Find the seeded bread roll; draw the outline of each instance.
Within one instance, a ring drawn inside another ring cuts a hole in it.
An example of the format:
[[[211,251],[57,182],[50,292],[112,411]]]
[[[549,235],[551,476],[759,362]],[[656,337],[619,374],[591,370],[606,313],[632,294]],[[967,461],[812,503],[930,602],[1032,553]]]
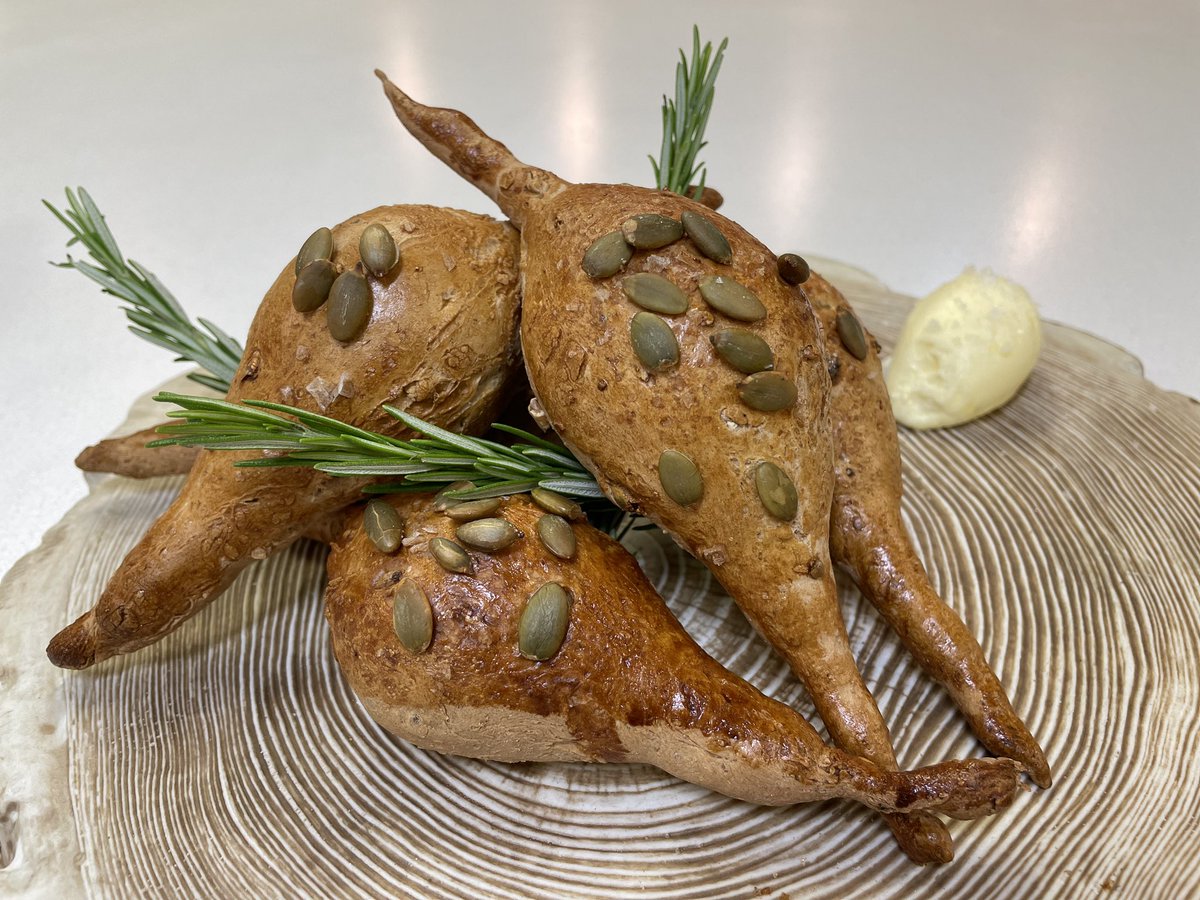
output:
[[[380,408],[392,404],[446,428],[473,434],[485,429],[503,407],[519,377],[517,235],[509,225],[471,213],[424,206],[394,206],[377,208],[336,226],[329,235],[330,264],[353,289],[344,293],[352,300],[366,288],[368,308],[336,303],[339,289],[334,281],[331,299],[302,312],[296,308],[297,265],[290,261],[264,298],[248,335],[245,353],[228,396],[229,400],[260,399],[285,403],[388,434],[403,435],[404,428]],[[124,560],[94,608],[51,640],[47,654],[56,665],[78,669],[156,641],[209,602],[253,560],[261,559],[305,532],[312,523],[361,497],[362,480],[329,476],[306,468],[234,468],[235,454],[201,454],[177,499]],[[383,277],[358,275],[360,237],[372,222],[384,226],[399,248],[399,259]],[[321,256],[320,241],[309,240],[304,252]],[[242,459],[261,458],[257,450],[241,454]]]
[[[738,224],[681,195],[623,185],[569,184],[552,173],[524,164],[459,111],[421,106],[377,73],[401,123],[436,156],[488,195],[522,231],[522,345],[531,385],[552,426],[617,505],[657,522],[710,569],[755,626],[801,677],[837,745],[887,768],[896,766],[888,730],[855,665],[839,606],[829,551],[829,521],[833,490],[833,448],[829,407],[830,386],[820,328],[801,290],[780,277],[775,256]],[[948,833],[930,818],[888,819],[903,849],[918,863],[947,861],[952,853]],[[713,341],[730,328],[765,342],[774,356],[771,370],[746,373],[718,354]],[[671,334],[637,325],[639,311],[659,316]]]
[[[1012,708],[1002,685],[988,664],[980,646],[956,612],[938,597],[913,547],[901,517],[901,470],[898,438],[880,362],[878,345],[860,323],[844,297],[815,272],[803,285],[823,329],[826,355],[832,377],[831,406],[836,457],[834,498],[831,522],[833,560],[843,566],[904,642],[925,672],[944,686],[988,750],[1023,762],[1036,784],[1049,788],[1052,774],[1040,746]]]
[[[506,499],[494,513],[524,535],[496,552],[470,551],[472,574],[449,572],[433,555],[437,541],[456,541],[460,523],[434,510],[429,498],[387,498],[405,524],[402,550],[383,554],[369,537],[360,517],[353,517],[329,555],[326,612],[339,665],[369,714],[387,730],[428,750],[505,761],[629,762],[653,764],[676,776],[742,800],[774,806],[844,797],[882,810],[927,809],[969,819],[1007,806],[1018,788],[1019,765],[1007,760],[959,760],[905,773],[885,772],[867,761],[825,746],[802,716],[765,696],[707,656],[678,624],[627,550],[584,522],[574,522],[575,550],[569,561],[552,554],[535,535],[547,512],[523,496]]]

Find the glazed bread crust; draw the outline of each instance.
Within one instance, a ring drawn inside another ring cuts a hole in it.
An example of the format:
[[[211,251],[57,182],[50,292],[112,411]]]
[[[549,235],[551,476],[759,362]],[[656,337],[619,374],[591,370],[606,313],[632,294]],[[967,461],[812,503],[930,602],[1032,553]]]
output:
[[[401,264],[382,279],[370,279],[374,312],[359,338],[343,344],[329,335],[325,307],[303,314],[293,308],[294,262],[289,262],[265,296],[249,332],[244,355],[227,399],[262,399],[292,405],[387,434],[400,435],[405,429],[380,407],[387,402],[456,432],[479,433],[497,416],[519,376],[517,234],[510,225],[476,214],[425,206],[397,206],[374,209],[334,227],[334,264],[347,271],[358,265],[358,237],[372,221],[385,225],[400,247]],[[81,668],[154,642],[206,605],[248,565],[296,539],[313,523],[360,497],[362,479],[332,477],[308,468],[234,468],[233,460],[262,457],[259,452],[201,454],[179,496],[126,558],[94,608],[51,640],[47,655],[59,667]]]
[[[370,715],[390,732],[429,750],[505,761],[642,762],[739,799],[773,806],[842,796],[883,809],[937,808],[955,815],[979,816],[1008,804],[1017,786],[1019,767],[1006,759],[952,762],[910,773],[890,773],[823,744],[809,724],[793,710],[766,697],[706,655],[684,631],[624,548],[586,523],[574,523],[577,551],[569,562],[554,556],[536,539],[537,520],[545,513],[522,495],[505,500],[497,513],[526,535],[501,552],[471,552],[474,574],[447,573],[432,557],[428,544],[435,538],[454,539],[456,522],[434,511],[427,497],[388,498],[406,522],[403,549],[393,555],[382,554],[365,534],[360,517],[352,517],[330,553],[325,607],[336,657],[348,681]],[[569,626],[559,651],[543,662],[519,654],[520,617],[528,598],[549,581],[562,585],[571,597]],[[416,584],[428,599],[434,623],[432,641],[423,653],[407,649],[393,632],[393,602],[405,578]]]

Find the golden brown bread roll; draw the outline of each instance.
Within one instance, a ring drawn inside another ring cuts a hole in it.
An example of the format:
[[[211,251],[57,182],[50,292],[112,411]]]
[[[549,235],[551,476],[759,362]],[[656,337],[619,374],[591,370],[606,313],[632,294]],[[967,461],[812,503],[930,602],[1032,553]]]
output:
[[[925,672],[946,688],[980,740],[991,752],[1023,762],[1036,784],[1049,788],[1052,778],[1043,751],[1015,712],[975,638],[956,613],[938,597],[912,545],[901,517],[901,466],[896,427],[879,359],[879,346],[859,322],[842,294],[814,272],[803,287],[822,326],[832,380],[831,407],[835,452],[835,484],[831,523],[831,547],[834,560],[843,566],[900,637]]]
[[[517,235],[508,224],[470,213],[425,206],[392,206],[371,210],[333,228],[333,264],[348,273],[359,264],[359,239],[370,223],[383,224],[400,248],[401,261],[382,278],[367,278],[374,306],[364,330],[353,340],[339,341],[330,332],[326,305],[304,313],[293,307],[294,264],[289,262],[264,298],[247,337],[245,354],[228,395],[229,400],[260,399],[289,404],[388,434],[403,434],[403,426],[380,408],[387,402],[444,427],[472,434],[486,429],[505,403],[519,369]],[[53,638],[47,652],[54,664],[78,669],[152,643],[203,607],[249,564],[286,545],[327,514],[359,498],[362,480],[332,477],[307,468],[235,468],[230,454],[201,454],[177,499],[125,559],[94,608]],[[262,453],[249,451],[242,458],[259,458]]]
[[[654,520],[704,563],[805,684],[837,745],[886,767],[896,767],[888,731],[852,657],[836,592],[828,544],[833,484],[833,454],[827,374],[821,330],[801,291],[779,278],[775,256],[742,227],[700,204],[673,193],[619,185],[569,184],[551,173],[524,164],[459,111],[423,107],[378,74],[401,123],[428,149],[492,198],[522,231],[522,344],[531,385],[555,430],[618,505]],[[888,820],[906,852],[921,863],[950,857],[949,835],[931,820]],[[720,332],[733,331],[769,348],[771,371],[740,372],[714,349]],[[639,350],[636,317],[651,327]]]
[[[679,625],[624,547],[583,522],[572,523],[576,553],[566,561],[549,552],[536,535],[543,511],[524,495],[506,499],[495,513],[525,535],[496,552],[469,551],[472,574],[452,574],[435,560],[430,543],[455,539],[459,523],[434,510],[429,498],[404,496],[387,499],[406,522],[403,548],[391,556],[378,550],[364,531],[361,515],[352,517],[328,560],[327,616],[339,665],[369,714],[389,731],[424,748],[445,753],[509,761],[634,762],[652,764],[689,781],[749,802],[778,805],[840,797],[885,810],[933,810],[969,819],[1007,806],[1018,787],[1020,766],[1009,760],[986,759],[948,762],[912,772],[894,773],[824,745],[809,724],[791,709],[768,698],[709,658]],[[548,660],[534,660],[521,655],[523,617],[528,599],[548,584],[560,585],[569,599],[564,637]],[[428,645],[412,650],[398,638],[394,612],[415,594],[428,612]]]

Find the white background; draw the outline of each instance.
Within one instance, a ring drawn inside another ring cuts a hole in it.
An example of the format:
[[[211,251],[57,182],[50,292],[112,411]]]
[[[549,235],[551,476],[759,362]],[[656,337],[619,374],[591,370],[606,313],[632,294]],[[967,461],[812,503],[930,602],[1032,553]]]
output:
[[[85,185],[105,212],[124,252],[153,269],[189,309],[242,336],[262,293],[312,230],[384,202],[423,202],[493,212],[488,201],[430,157],[396,123],[371,72],[378,65],[418,100],[462,108],[524,159],[574,180],[649,182],[648,152],[658,152],[660,95],[671,88],[676,47],[690,43],[690,26],[731,41],[703,158],[732,215],[775,249],[824,254],[858,264],[900,291],[923,295],[970,264],[987,265],[1027,286],[1046,316],[1093,332],[1134,351],[1156,383],[1198,397],[1200,385],[1200,2],[845,2],[352,2],[83,2],[0,0],[0,258],[5,276],[0,361],[4,406],[0,453],[0,571],[5,571],[86,489],[71,459],[119,422],[133,398],[179,371],[166,353],[128,336],[115,304],[79,275],[46,265],[63,257],[64,231],[39,204],[43,197],[61,203],[64,185]]]

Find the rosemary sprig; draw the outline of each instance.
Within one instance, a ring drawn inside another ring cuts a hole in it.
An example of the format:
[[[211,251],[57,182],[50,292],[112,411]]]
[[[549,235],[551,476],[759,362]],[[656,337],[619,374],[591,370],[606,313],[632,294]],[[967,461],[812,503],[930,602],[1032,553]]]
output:
[[[706,144],[704,134],[714,98],[716,80],[729,39],[724,39],[714,53],[711,42],[706,42],[701,49],[698,26],[694,26],[691,63],[681,50],[676,68],[675,93],[673,100],[663,95],[662,110],[663,136],[659,160],[650,155],[657,186],[684,195],[694,184],[693,197],[698,200],[705,186],[706,172],[704,164],[696,162],[697,155]]]
[[[103,216],[87,191],[80,187],[77,193],[68,188],[66,192],[68,207],[62,212],[46,200],[42,202],[72,234],[68,247],[78,243],[86,249],[93,263],[67,255],[67,261],[53,265],[77,270],[101,286],[103,291],[126,302],[125,313],[130,322],[130,331],[142,338],[177,354],[177,361],[194,362],[206,369],[208,373],[190,373],[189,378],[223,393],[227,391],[239,365],[243,350],[239,342],[208,320],[198,317],[198,325],[191,322],[175,298],[154,274],[134,261],[124,258]]]
[[[308,466],[335,476],[400,476],[404,481],[371,485],[368,492],[431,491],[457,481],[472,481],[476,487],[450,494],[459,499],[475,499],[520,493],[541,487],[586,500],[603,500],[603,494],[589,472],[564,448],[525,431],[502,424],[493,426],[518,440],[510,445],[453,433],[386,404],[383,410],[423,437],[406,441],[382,435],[304,410],[265,401],[246,400],[241,403],[162,392],[155,399],[182,407],[167,414],[184,422],[159,427],[158,432],[168,436],[148,446],[178,445],[224,450],[262,449],[273,454],[234,463],[239,466]]]

